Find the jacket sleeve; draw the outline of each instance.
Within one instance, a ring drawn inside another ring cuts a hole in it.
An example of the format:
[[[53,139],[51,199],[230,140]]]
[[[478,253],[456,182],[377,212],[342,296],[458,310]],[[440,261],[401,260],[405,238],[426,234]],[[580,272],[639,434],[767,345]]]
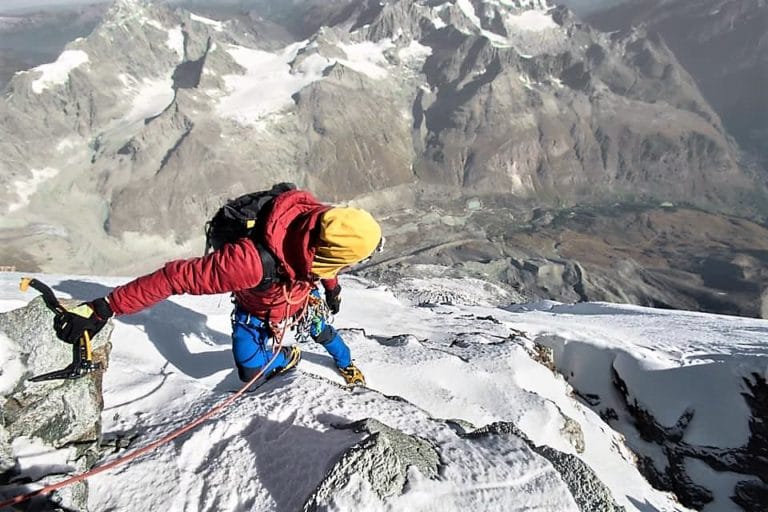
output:
[[[321,279],[321,283],[325,289],[326,290],[332,290],[338,287],[339,286],[338,282],[338,278],[333,278],[329,279]]]
[[[200,295],[232,292],[251,288],[257,286],[263,278],[263,270],[261,260],[255,245],[247,238],[231,244],[228,244],[208,255],[203,257],[168,262],[160,269],[114,289],[107,298],[116,316],[135,313],[173,295],[186,294]]]

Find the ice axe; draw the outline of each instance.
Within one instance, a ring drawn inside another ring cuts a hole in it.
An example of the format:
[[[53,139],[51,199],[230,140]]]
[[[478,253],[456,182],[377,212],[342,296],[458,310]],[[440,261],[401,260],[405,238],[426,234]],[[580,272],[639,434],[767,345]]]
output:
[[[72,344],[73,350],[73,362],[63,369],[58,370],[32,377],[28,380],[34,382],[63,379],[76,379],[103,368],[101,363],[93,362],[92,355],[91,338],[89,332],[85,331],[80,339]],[[68,312],[56,297],[50,287],[34,278],[21,278],[20,290],[26,292],[30,286],[40,292],[47,307],[57,316]]]

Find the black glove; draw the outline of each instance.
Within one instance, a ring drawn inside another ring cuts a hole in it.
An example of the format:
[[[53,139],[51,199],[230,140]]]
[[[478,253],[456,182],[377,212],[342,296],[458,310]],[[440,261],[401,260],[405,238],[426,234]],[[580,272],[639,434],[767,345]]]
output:
[[[340,311],[341,297],[340,298],[341,291],[341,287],[342,286],[338,285],[334,288],[325,290],[325,299],[328,306],[332,314],[336,314]]]
[[[58,338],[68,343],[75,343],[84,336],[85,331],[92,338],[102,329],[107,322],[109,318],[113,316],[113,312],[105,298],[100,298],[91,302],[81,304],[75,308],[62,313],[57,314],[54,319],[54,329]]]

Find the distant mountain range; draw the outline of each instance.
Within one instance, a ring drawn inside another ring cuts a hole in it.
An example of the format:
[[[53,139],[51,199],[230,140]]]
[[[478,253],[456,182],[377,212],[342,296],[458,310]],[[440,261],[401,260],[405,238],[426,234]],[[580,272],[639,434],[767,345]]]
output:
[[[224,199],[280,181],[293,180],[328,201],[351,201],[374,210],[392,234],[392,252],[410,262],[478,265],[477,243],[490,243],[496,252],[480,251],[484,262],[506,269],[498,275],[523,297],[595,298],[614,295],[628,300],[695,307],[703,302],[679,299],[677,282],[652,280],[639,262],[635,272],[596,263],[584,279],[585,264],[545,250],[544,241],[538,251],[520,247],[514,233],[544,226],[537,215],[581,206],[612,220],[611,231],[634,229],[623,214],[609,212],[612,204],[633,204],[650,209],[666,202],[761,219],[766,207],[764,177],[749,163],[693,80],[662,38],[639,27],[610,33],[594,30],[562,7],[554,7],[543,0],[394,0],[296,1],[267,9],[257,1],[212,8],[201,3],[184,8],[117,0],[88,36],[69,43],[56,61],[13,76],[0,107],[0,196],[6,211],[0,221],[0,265],[64,272],[133,273],[145,271],[171,257],[189,256],[202,250],[202,225]],[[686,239],[669,236],[675,256],[663,263],[686,260]],[[570,269],[554,284],[536,261]],[[760,304],[761,282],[747,300]],[[451,255],[428,249],[452,243]]]
[[[726,130],[733,135],[742,147],[755,155],[764,169],[768,167],[768,100],[768,3],[763,0],[705,0],[694,2],[683,0],[634,0],[604,11],[593,13],[587,20],[601,30],[621,30],[640,25],[660,34],[686,69],[692,74],[705,97],[722,119]]]

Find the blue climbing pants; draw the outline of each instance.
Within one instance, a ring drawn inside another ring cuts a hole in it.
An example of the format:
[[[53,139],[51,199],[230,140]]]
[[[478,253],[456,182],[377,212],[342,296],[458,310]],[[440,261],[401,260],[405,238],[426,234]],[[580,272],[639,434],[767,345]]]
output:
[[[232,350],[239,377],[244,382],[251,380],[272,358],[274,354],[271,348],[271,339],[272,335],[268,325],[260,319],[245,312],[237,306],[232,315]],[[337,367],[346,369],[351,363],[351,354],[349,348],[335,329],[321,317],[313,318],[309,334],[314,341],[321,344],[333,358]],[[280,353],[263,374],[267,375],[287,365],[288,359],[285,353]]]

